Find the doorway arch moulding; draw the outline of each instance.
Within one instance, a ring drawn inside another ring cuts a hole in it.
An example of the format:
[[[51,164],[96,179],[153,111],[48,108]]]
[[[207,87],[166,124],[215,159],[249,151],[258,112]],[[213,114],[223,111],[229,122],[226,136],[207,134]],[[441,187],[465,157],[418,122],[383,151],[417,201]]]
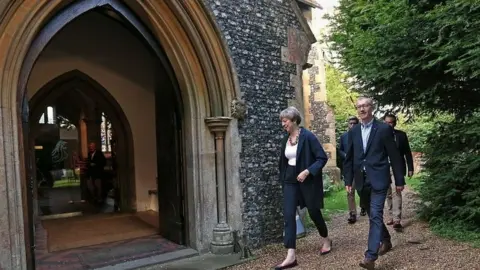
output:
[[[162,46],[175,73],[181,93],[184,117],[185,163],[188,202],[189,234],[189,244],[201,251],[208,249],[212,236],[212,229],[218,219],[215,193],[215,171],[205,169],[215,167],[215,141],[205,122],[205,118],[230,116],[232,102],[240,98],[238,85],[230,58],[213,20],[202,1],[184,1],[180,0],[156,1],[127,1],[130,8],[138,14],[147,14],[144,22]],[[23,63],[36,36],[52,16],[72,1],[58,0],[10,0],[0,11],[0,28],[3,32],[0,38],[0,113],[2,120],[0,127],[0,204],[6,206],[0,210],[0,228],[4,229],[7,236],[0,247],[0,267],[6,269],[26,269],[25,230],[26,178],[24,148],[22,129],[22,106],[25,102],[25,85],[19,85]],[[234,229],[241,230],[241,189],[238,172],[239,162],[240,141],[230,134],[238,134],[235,118],[226,133],[225,157],[227,186],[234,191],[228,191],[229,223],[234,224]],[[91,1],[98,5],[108,2],[116,2],[105,0]]]

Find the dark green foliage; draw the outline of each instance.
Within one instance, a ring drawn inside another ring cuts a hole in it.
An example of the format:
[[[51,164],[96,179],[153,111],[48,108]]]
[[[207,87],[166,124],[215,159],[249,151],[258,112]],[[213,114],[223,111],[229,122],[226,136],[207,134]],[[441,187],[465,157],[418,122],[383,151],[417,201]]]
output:
[[[412,152],[421,152],[421,153],[425,152],[425,148],[427,147],[427,140],[429,135],[435,127],[433,121],[415,121],[408,125],[406,131],[408,136],[409,142]]]
[[[332,30],[326,41],[331,44],[331,48],[339,53],[338,63],[356,80],[355,85],[360,92],[373,97],[382,105],[391,104],[400,109],[438,111],[453,113],[463,116],[472,113],[480,102],[480,43],[480,1],[455,0],[445,1],[400,1],[380,0],[376,1],[358,0],[340,0],[338,11],[331,19]],[[445,4],[431,5],[443,2]]]
[[[430,134],[436,129],[435,118],[430,116],[417,116],[407,124],[404,124],[405,128],[403,130],[407,133],[410,145],[412,152],[419,152],[424,153],[429,145],[427,141]],[[453,121],[453,117],[450,115],[442,114],[436,116],[436,119],[439,120],[448,122]]]
[[[436,127],[429,137],[426,155],[427,160],[425,166],[428,176],[423,179],[423,183],[420,187],[420,193],[422,200],[426,203],[421,212],[422,216],[433,222],[443,221],[460,222],[468,229],[480,231],[480,188],[480,117],[476,115],[463,121],[440,122],[436,123]]]
[[[344,71],[353,78],[353,85],[358,92],[373,97],[382,105],[393,105],[393,112],[402,111],[411,117],[412,113],[433,116],[449,115],[435,123],[432,118],[420,117],[406,129],[414,151],[425,152],[427,161],[424,176],[419,186],[420,196],[426,204],[421,211],[422,216],[430,221],[436,231],[445,235],[446,228],[462,228],[476,235],[480,234],[480,135],[480,1],[464,0],[412,0],[402,1],[380,0],[340,0],[339,8],[331,18],[331,30],[326,39],[332,50],[338,52],[338,62]],[[457,235],[451,237],[462,238]]]

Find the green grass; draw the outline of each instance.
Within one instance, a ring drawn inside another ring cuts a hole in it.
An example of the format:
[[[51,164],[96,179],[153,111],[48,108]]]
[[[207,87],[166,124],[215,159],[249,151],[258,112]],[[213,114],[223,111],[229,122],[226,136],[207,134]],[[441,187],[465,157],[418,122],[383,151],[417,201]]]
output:
[[[79,180],[71,179],[63,179],[61,180],[56,180],[54,183],[53,189],[54,188],[72,187],[75,187],[80,186],[80,182]]]
[[[433,222],[430,227],[432,232],[437,235],[441,237],[458,241],[467,243],[471,245],[476,248],[480,248],[480,231],[470,231],[466,230],[464,225],[450,222]]]
[[[324,201],[324,208],[322,211],[323,216],[326,221],[331,220],[331,217],[336,214],[348,212],[347,194],[345,189],[343,185],[337,185],[332,190],[325,194]],[[308,214],[305,217],[305,227],[314,227],[314,225],[310,218]],[[359,201],[358,195],[356,195],[357,208],[358,207]]]
[[[326,194],[324,200],[324,208],[321,213],[324,215],[325,220],[330,220],[332,215],[340,213],[347,212],[348,210],[347,193],[343,185],[339,185],[341,186],[336,186],[333,190]],[[358,207],[359,202],[359,198],[357,194],[355,198]]]

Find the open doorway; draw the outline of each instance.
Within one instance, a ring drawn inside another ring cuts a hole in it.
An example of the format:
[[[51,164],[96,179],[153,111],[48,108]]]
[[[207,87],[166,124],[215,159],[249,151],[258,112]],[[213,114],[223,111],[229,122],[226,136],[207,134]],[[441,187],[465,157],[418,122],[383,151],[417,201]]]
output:
[[[36,126],[38,128],[30,128],[36,132],[31,134],[34,141],[34,157],[36,168],[35,174],[37,183],[38,215],[44,218],[59,215],[81,213],[81,209],[78,206],[82,199],[80,172],[79,167],[75,164],[78,156],[78,129],[73,122],[59,113],[56,106],[47,106]]]
[[[57,30],[36,60],[25,83],[30,112],[28,143],[35,149],[28,159],[35,159],[36,180],[34,185],[33,218],[46,233],[44,254],[38,256],[43,258],[74,249],[83,252],[82,248],[127,240],[158,235],[181,246],[186,243],[185,194],[183,179],[182,111],[176,82],[168,62],[161,61],[162,52],[152,39],[145,38],[148,32],[140,31],[133,21],[110,7],[88,9]],[[92,202],[88,199],[93,195],[86,182],[92,180],[91,166],[96,166],[90,157],[102,154],[106,161],[102,166],[101,181],[105,200]],[[52,18],[51,25],[57,24],[66,17],[60,14]],[[42,33],[55,30],[47,24]],[[165,252],[152,244],[156,252]],[[93,143],[97,146],[93,150],[87,146]],[[43,237],[44,233],[37,233],[37,237]],[[88,4],[86,0],[76,5]],[[33,43],[32,50],[39,50]]]
[[[120,188],[117,180],[119,174],[117,158],[115,129],[121,132],[127,128],[122,121],[118,121],[122,126],[114,128],[110,118],[95,101],[101,99],[102,88],[95,91],[81,90],[86,86],[76,82],[68,84],[73,88],[65,88],[65,76],[72,78],[86,77],[81,72],[75,71],[63,75],[48,84],[51,88],[41,88],[30,100],[31,107],[30,132],[30,137],[34,142],[36,173],[36,191],[38,206],[37,213],[41,220],[92,214],[119,212],[121,203]],[[99,151],[99,157],[102,157],[102,174],[97,193],[88,173],[88,149],[93,143]],[[96,117],[93,125],[91,121],[92,115]],[[128,155],[128,152],[122,151],[121,155]],[[99,196],[96,201],[92,195]],[[115,108],[107,108],[110,112]],[[59,80],[64,83],[59,86]],[[119,170],[124,174],[126,170]],[[103,106],[112,106],[102,103]]]

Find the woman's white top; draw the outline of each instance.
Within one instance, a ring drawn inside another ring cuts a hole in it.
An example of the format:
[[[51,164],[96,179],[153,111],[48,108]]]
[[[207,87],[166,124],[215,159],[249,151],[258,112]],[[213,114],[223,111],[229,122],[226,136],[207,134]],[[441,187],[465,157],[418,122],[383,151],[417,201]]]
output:
[[[295,145],[294,146],[290,145],[289,141],[287,140],[285,151],[285,156],[288,160],[288,164],[291,166],[296,166],[296,161],[297,149],[298,143]]]

